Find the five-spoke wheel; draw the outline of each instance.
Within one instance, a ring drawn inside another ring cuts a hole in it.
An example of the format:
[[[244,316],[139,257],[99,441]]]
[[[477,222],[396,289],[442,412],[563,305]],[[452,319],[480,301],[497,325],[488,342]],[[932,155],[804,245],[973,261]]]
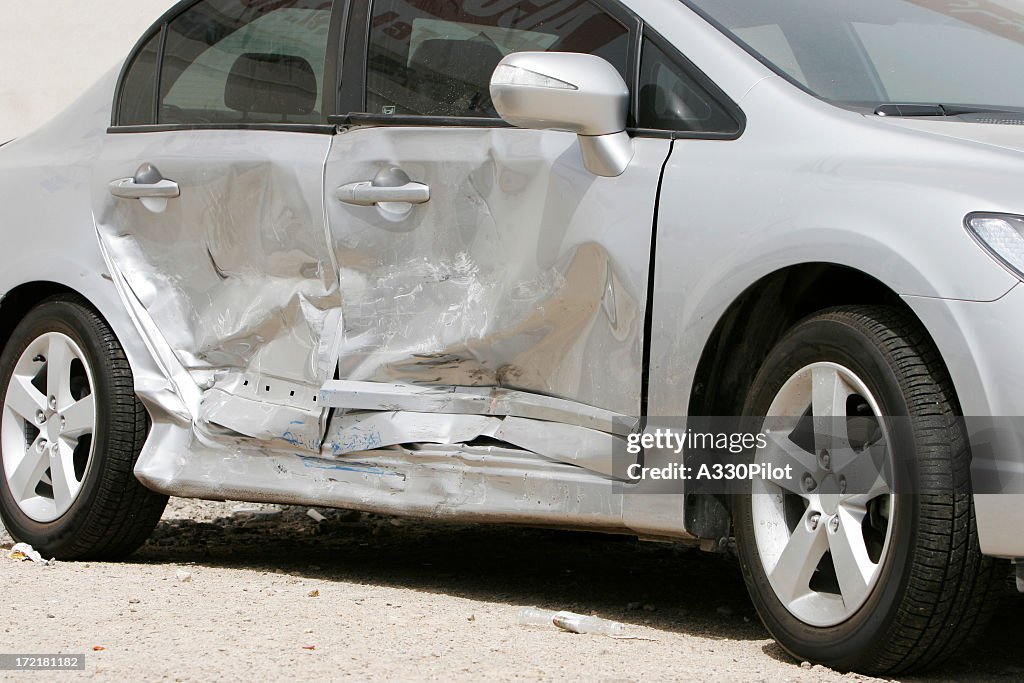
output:
[[[867,306],[834,309],[817,313],[793,327],[769,353],[748,394],[744,413],[762,424],[767,444],[754,455],[758,461],[790,473],[784,478],[751,482],[750,490],[733,498],[733,515],[738,554],[750,595],[765,625],[780,644],[797,658],[864,673],[896,673],[938,664],[985,625],[1000,578],[998,563],[981,555],[973,519],[968,444],[948,373],[933,345],[913,318],[898,308]]]
[[[30,543],[45,555],[64,558],[120,556],[132,551],[145,540],[159,518],[167,499],[144,488],[131,473],[147,433],[147,416],[135,395],[131,371],[122,349],[106,322],[79,297],[70,295],[47,300],[28,313],[17,326],[0,355],[0,502],[3,524],[16,539]]]

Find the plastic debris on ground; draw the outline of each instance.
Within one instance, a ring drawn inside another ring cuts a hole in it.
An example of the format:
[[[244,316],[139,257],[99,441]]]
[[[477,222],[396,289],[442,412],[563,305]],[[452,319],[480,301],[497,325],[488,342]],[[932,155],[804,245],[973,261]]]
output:
[[[626,634],[626,628],[624,624],[599,617],[582,615],[566,611],[543,610],[533,607],[524,607],[518,611],[517,618],[518,623],[522,625],[543,626],[554,626],[571,633],[616,636],[622,636]]]
[[[53,559],[47,560],[43,558],[39,552],[34,549],[31,545],[24,543],[17,543],[12,548],[8,554],[8,558],[19,561],[30,561],[46,566],[54,564],[57,560]]]

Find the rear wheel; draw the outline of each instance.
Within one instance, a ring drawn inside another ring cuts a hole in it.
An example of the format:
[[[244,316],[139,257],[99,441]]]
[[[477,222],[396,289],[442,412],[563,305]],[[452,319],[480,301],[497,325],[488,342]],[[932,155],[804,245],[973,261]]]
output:
[[[794,327],[769,354],[749,393],[744,414],[764,417],[768,446],[754,456],[768,465],[793,467],[791,478],[753,483],[750,493],[734,500],[735,531],[742,568],[753,602],[771,634],[794,656],[840,669],[874,673],[906,672],[941,662],[988,621],[1004,565],[980,555],[974,518],[969,468],[970,456],[951,383],[936,351],[910,318],[896,309],[881,307],[844,307],[817,314]]]
[[[16,328],[0,358],[0,454],[4,471],[0,481],[0,516],[12,537],[35,546],[44,556],[68,559],[117,557],[131,552],[145,541],[162,514],[167,498],[145,489],[133,475],[133,468],[147,433],[146,411],[135,396],[131,371],[120,344],[104,321],[78,297],[57,297],[44,302],[30,312]]]

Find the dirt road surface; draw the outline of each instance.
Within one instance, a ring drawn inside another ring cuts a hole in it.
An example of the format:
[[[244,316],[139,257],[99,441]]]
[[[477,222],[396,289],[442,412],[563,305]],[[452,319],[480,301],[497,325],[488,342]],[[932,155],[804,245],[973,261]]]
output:
[[[315,522],[304,509],[174,500],[150,542],[123,564],[58,562],[51,567],[0,557],[3,602],[0,653],[86,653],[86,671],[67,673],[0,672],[3,680],[206,681],[335,680],[372,681],[875,681],[793,661],[773,643],[753,612],[735,560],[668,545],[642,543],[630,538],[538,530],[424,524],[321,509],[326,520]],[[1008,583],[1000,611],[981,645],[938,672],[904,681],[1024,681],[1024,648],[1019,634],[1024,600]],[[633,639],[619,639],[516,624],[521,606],[565,609],[625,622]],[[12,540],[0,530],[0,546],[9,547]]]

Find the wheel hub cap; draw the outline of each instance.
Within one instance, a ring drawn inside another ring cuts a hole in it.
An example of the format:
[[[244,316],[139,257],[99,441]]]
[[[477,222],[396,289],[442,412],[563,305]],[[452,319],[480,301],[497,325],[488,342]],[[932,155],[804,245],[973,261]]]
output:
[[[753,481],[752,515],[758,555],[775,595],[792,615],[811,626],[830,627],[847,620],[863,606],[876,585],[889,548],[895,499],[892,492],[888,448],[889,439],[879,405],[865,384],[851,370],[833,363],[816,363],[800,369],[782,386],[768,411],[765,427],[769,445],[755,454],[755,461],[778,468],[792,465],[793,479]]]
[[[60,333],[52,332],[42,335],[29,344],[18,360],[6,390],[0,421],[0,447],[7,486],[22,512],[36,522],[45,523],[55,521],[69,510],[80,493],[93,458],[96,409],[91,370],[83,352],[71,338]]]

